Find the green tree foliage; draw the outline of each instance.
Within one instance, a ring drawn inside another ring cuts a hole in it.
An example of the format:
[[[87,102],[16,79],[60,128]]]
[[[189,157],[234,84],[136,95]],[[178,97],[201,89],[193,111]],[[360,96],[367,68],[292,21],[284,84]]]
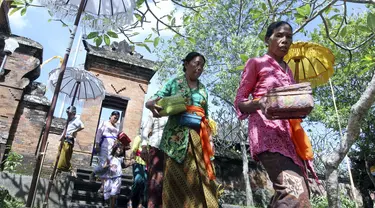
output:
[[[187,37],[176,35],[168,41],[164,42],[168,47],[158,53],[159,58],[163,60],[158,67],[161,78],[163,79],[177,72],[182,74],[182,60],[189,51],[198,51],[205,55],[207,61],[204,74],[202,80],[207,86],[213,95],[218,96],[230,102],[233,101],[243,64],[249,57],[253,57],[259,55],[262,49],[264,53],[264,45],[258,37],[260,30],[252,30],[252,28],[262,27],[255,20],[258,14],[252,12],[254,6],[252,1],[208,1],[207,6],[201,8],[199,13],[190,11],[186,12],[183,18],[185,33],[189,36]]]
[[[10,195],[8,190],[4,187],[0,186],[0,207],[3,208],[21,208],[25,206],[20,200],[18,200]]]
[[[342,127],[346,127],[348,124],[349,117],[352,112],[352,106],[355,105],[363,94],[374,75],[374,63],[373,59],[374,53],[373,46],[375,43],[372,25],[374,10],[370,8],[370,12],[343,18],[343,14],[338,11],[334,11],[329,15],[322,15],[323,25],[311,33],[311,39],[331,49],[335,56],[335,73],[332,78],[332,82],[340,117],[339,121]],[[365,204],[373,204],[369,197],[369,190],[374,188],[372,181],[369,177],[368,170],[365,165],[365,161],[375,165],[373,149],[375,145],[374,140],[374,114],[375,106],[372,105],[365,117],[360,121],[360,132],[357,138],[353,138],[356,142],[351,151],[350,156],[353,162],[352,170],[354,177],[354,181],[362,194]],[[326,127],[339,133],[339,127],[332,99],[331,89],[329,85],[325,85],[314,90],[314,98],[317,100],[315,108],[309,118],[310,121],[322,122]],[[341,141],[337,135],[334,137],[326,137],[324,143],[329,142],[334,145],[328,146],[324,146],[326,150],[331,147],[330,152],[326,151],[323,160],[328,162],[332,152],[338,152],[341,154],[347,154],[343,147],[353,145],[345,141]],[[341,133],[345,134],[349,129],[343,128]]]
[[[23,156],[13,151],[10,151],[8,156],[6,160],[4,162],[4,170],[11,172],[14,172],[18,166],[20,166],[22,164]]]
[[[311,201],[312,207],[313,208],[325,208],[329,207],[328,202],[328,201],[327,197],[321,196],[317,197],[312,197]],[[349,198],[343,194],[341,194],[340,197],[340,207],[343,208],[354,208],[356,207],[354,202]]]

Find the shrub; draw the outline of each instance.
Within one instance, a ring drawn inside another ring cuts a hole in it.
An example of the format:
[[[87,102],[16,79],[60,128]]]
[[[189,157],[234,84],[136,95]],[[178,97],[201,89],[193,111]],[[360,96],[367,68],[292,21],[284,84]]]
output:
[[[21,201],[16,199],[10,195],[8,190],[3,187],[0,186],[0,207],[3,208],[22,208],[26,205]]]
[[[6,159],[4,165],[4,170],[11,172],[14,172],[17,166],[21,165],[22,159],[23,161],[23,156],[17,153],[16,152],[10,151],[7,158]]]
[[[328,201],[327,197],[323,196],[316,196],[311,199],[312,208],[328,208]],[[355,208],[355,202],[348,197],[341,193],[340,196],[340,207],[343,208]]]

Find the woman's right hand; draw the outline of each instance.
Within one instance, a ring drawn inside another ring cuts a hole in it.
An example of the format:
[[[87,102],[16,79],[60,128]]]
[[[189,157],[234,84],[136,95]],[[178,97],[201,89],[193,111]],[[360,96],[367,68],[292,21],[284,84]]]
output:
[[[162,109],[163,108],[155,103],[161,99],[162,98],[158,97],[156,99],[147,101],[146,104],[146,108],[147,108],[153,113],[153,117],[159,118],[161,117],[159,113]]]
[[[265,107],[266,98],[264,97],[263,97],[259,99],[255,99],[242,102],[238,103],[238,106],[241,111],[241,112],[248,113],[253,113],[257,111],[257,110],[261,110],[263,111]]]
[[[264,96],[262,97],[258,100],[258,103],[259,107],[263,114],[267,119],[271,119],[271,118],[266,112],[265,104],[266,104],[267,97]]]

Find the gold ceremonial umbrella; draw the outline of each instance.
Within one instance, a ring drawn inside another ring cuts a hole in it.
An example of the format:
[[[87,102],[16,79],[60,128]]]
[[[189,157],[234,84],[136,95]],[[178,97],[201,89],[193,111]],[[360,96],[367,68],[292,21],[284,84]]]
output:
[[[294,78],[297,83],[304,82],[310,82],[312,87],[316,87],[324,84],[329,81],[330,86],[334,105],[338,122],[341,140],[343,136],[340,123],[340,120],[336,104],[332,82],[330,78],[334,72],[333,66],[334,64],[335,58],[331,50],[325,47],[315,43],[309,42],[296,42],[291,45],[287,55],[284,58],[284,60],[289,66],[292,71]],[[346,157],[347,161],[347,165],[351,186],[352,193],[354,193],[354,184],[351,172],[350,166],[350,162],[348,157]]]
[[[302,82],[310,82],[313,88],[314,87],[327,83],[329,79],[334,73],[333,65],[334,65],[335,58],[331,50],[318,44],[309,42],[296,42],[291,45],[287,55],[284,58],[284,60],[289,66],[292,71],[294,78],[297,83]]]

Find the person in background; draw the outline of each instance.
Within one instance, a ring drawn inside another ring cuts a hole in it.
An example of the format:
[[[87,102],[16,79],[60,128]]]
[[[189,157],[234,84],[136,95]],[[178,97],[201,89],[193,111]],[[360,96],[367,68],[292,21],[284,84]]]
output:
[[[130,200],[127,207],[131,207],[136,208],[141,206],[146,207],[147,207],[147,181],[146,162],[141,157],[141,152],[147,151],[143,149],[147,148],[147,141],[142,139],[143,138],[140,135],[136,136],[131,146],[131,153],[130,157],[132,160],[131,162],[133,170],[133,184],[132,186]]]
[[[109,200],[110,208],[114,208],[117,207],[117,198],[120,193],[121,189],[121,185],[122,167],[127,167],[127,164],[125,162],[125,153],[126,147],[120,142],[116,142],[116,143],[113,147],[109,157],[107,159],[104,163],[103,166],[103,170],[105,170],[105,172],[102,176],[102,178],[106,180],[104,180],[104,189],[103,191],[105,200]]]
[[[62,172],[71,172],[72,176],[76,177],[76,174],[73,169],[71,163],[71,159],[72,157],[75,140],[77,136],[77,132],[78,132],[85,128],[83,123],[77,115],[76,117],[76,107],[72,106],[71,106],[66,109],[68,124],[66,128],[65,128],[61,138],[60,141],[64,141],[61,147],[61,152],[57,167],[57,174],[61,173]]]
[[[165,153],[164,158],[163,181],[162,202],[164,208],[173,208],[177,207],[194,208],[206,207],[213,208],[219,207],[218,200],[216,177],[212,163],[213,153],[210,143],[211,130],[209,126],[208,105],[208,94],[205,86],[198,80],[204,69],[206,61],[204,56],[196,52],[190,52],[183,60],[183,70],[184,74],[171,79],[153,96],[146,102],[146,107],[153,113],[154,117],[160,117],[159,112],[162,108],[156,104],[158,100],[165,97],[177,95],[181,95],[185,100],[187,109],[186,114],[194,114],[200,117],[199,124],[199,129],[192,128],[181,124],[182,114],[173,115],[169,116],[168,121],[164,129],[163,134],[159,148]]]
[[[293,31],[290,24],[280,20],[269,25],[265,37],[265,42],[268,48],[268,52],[264,56],[256,58],[249,59],[242,74],[240,83],[234,103],[236,108],[239,119],[245,119],[249,117],[248,127],[248,131],[250,146],[250,152],[255,159],[260,160],[267,172],[275,190],[274,195],[270,203],[270,207],[278,207],[303,208],[310,207],[309,194],[304,163],[297,153],[291,138],[291,127],[288,120],[270,120],[263,114],[261,109],[264,109],[265,97],[263,97],[268,91],[276,87],[287,86],[295,83],[292,73],[287,64],[282,60],[288,51],[293,39]],[[249,99],[250,93],[253,99]]]
[[[95,146],[94,148],[96,152],[99,152],[99,164],[95,167],[93,171],[90,175],[90,181],[94,181],[94,176],[96,175],[100,177],[102,174],[103,167],[112,150],[114,144],[118,136],[119,132],[119,131],[116,124],[119,118],[120,114],[118,111],[113,111],[108,121],[102,122],[97,130],[96,135],[95,142]],[[101,192],[103,189],[104,181],[102,181],[102,185],[99,191]]]
[[[162,207],[162,192],[163,174],[163,170],[164,154],[159,148],[159,147],[163,132],[163,130],[168,120],[168,117],[154,118],[152,113],[150,112],[144,127],[142,131],[142,139],[147,140],[150,147],[145,158],[148,158],[147,163],[148,180],[147,185],[148,194],[147,195],[148,200],[147,205],[148,208],[157,208]]]

